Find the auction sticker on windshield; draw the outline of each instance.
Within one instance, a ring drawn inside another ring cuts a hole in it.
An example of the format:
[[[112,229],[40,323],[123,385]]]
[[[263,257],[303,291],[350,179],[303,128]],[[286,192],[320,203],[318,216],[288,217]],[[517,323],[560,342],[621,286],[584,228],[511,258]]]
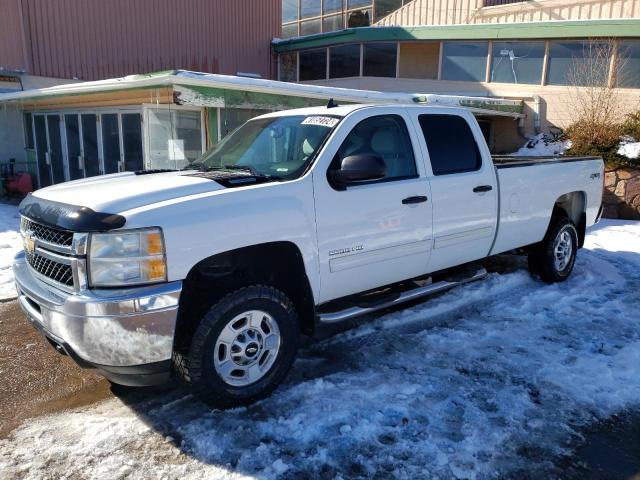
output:
[[[309,116],[301,123],[304,125],[314,125],[325,126],[329,128],[333,127],[337,124],[339,120],[338,118],[321,116]]]

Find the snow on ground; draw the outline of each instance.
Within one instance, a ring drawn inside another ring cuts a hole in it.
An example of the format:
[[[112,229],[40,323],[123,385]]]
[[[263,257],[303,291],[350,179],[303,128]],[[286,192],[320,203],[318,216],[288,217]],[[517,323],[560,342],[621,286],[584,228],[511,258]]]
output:
[[[636,159],[640,158],[640,141],[636,141],[633,137],[627,136],[623,136],[621,140],[617,153],[630,159]]]
[[[11,267],[14,255],[22,248],[22,243],[18,232],[19,228],[19,215],[16,206],[7,204],[0,203],[0,300],[15,298],[16,294]]]
[[[487,279],[461,287],[425,303],[382,316],[370,323],[304,348],[287,381],[271,397],[247,408],[211,412],[179,388],[159,394],[110,400],[93,407],[30,420],[0,443],[0,478],[82,477],[87,478],[358,478],[546,478],[559,476],[558,463],[581,440],[580,430],[595,421],[640,405],[640,222],[604,221],[591,230],[571,278],[565,283],[548,286],[530,277],[517,257],[504,257],[511,273],[491,274]]]
[[[571,148],[571,141],[554,140],[552,137],[547,134],[542,133],[533,137],[522,147],[517,151],[511,154],[514,156],[540,156],[563,155],[567,149]]]

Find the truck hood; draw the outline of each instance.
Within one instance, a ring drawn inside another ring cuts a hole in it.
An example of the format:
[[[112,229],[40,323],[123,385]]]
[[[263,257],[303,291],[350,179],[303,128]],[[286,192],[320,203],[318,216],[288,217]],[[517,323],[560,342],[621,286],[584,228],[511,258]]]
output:
[[[209,179],[192,176],[193,171],[181,171],[177,172],[150,173],[138,174],[129,172],[107,175],[68,182],[47,187],[34,192],[34,197],[65,204],[87,207],[97,212],[119,213],[139,207],[176,198],[197,194],[216,191],[226,189],[222,185]]]

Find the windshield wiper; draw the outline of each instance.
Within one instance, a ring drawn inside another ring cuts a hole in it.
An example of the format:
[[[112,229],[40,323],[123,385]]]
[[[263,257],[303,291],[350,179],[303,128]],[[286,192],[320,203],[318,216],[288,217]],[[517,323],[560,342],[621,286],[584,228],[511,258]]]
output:
[[[267,175],[260,172],[252,166],[246,165],[224,164],[223,169],[249,171],[254,177],[264,178],[277,181],[282,179],[282,177],[273,175]]]

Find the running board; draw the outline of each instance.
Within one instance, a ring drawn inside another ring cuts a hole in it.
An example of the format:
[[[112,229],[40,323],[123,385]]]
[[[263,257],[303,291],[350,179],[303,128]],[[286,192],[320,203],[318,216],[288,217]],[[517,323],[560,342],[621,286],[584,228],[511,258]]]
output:
[[[475,272],[472,276],[453,281],[443,280],[423,287],[419,287],[402,293],[396,298],[373,306],[365,307],[351,307],[340,311],[324,313],[319,314],[317,318],[320,323],[329,324],[340,322],[374,312],[383,309],[427,296],[444,291],[463,284],[479,280],[483,278],[487,275],[486,269],[482,268]]]

